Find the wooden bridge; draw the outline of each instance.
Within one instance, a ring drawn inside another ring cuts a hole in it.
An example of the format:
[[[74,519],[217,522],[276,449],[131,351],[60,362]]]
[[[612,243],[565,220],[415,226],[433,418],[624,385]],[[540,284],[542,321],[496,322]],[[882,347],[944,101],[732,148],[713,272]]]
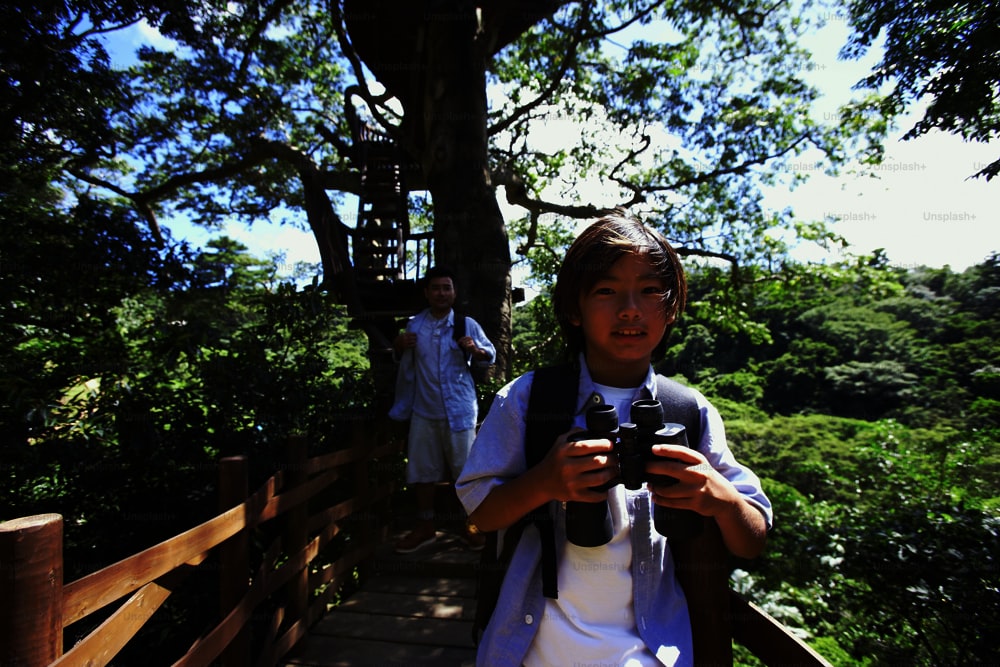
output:
[[[471,637],[475,568],[479,558],[458,538],[460,521],[443,525],[436,544],[412,555],[392,554],[393,533],[406,528],[405,510],[393,505],[402,463],[402,437],[382,420],[357,420],[344,435],[342,450],[307,457],[307,442],[297,438],[289,442],[287,462],[254,493],[247,494],[247,459],[238,456],[220,461],[219,515],[142,552],[64,585],[61,516],[48,514],[0,523],[0,664],[39,667],[46,665],[108,665],[191,573],[212,564],[208,571],[218,578],[218,623],[190,640],[190,648],[181,656],[152,656],[145,664],[258,666],[461,665],[474,661]],[[733,637],[767,665],[827,665],[820,656],[756,607],[732,595]],[[64,636],[78,636],[81,625],[95,628],[64,651]]]
[[[475,651],[472,641],[472,620],[475,608],[475,568],[480,556],[468,548],[457,530],[438,530],[438,542],[414,554],[402,555],[394,554],[390,545],[384,545],[376,556],[371,579],[356,593],[332,610],[312,628],[310,632],[281,664],[287,667],[430,665],[454,667],[475,664]]]

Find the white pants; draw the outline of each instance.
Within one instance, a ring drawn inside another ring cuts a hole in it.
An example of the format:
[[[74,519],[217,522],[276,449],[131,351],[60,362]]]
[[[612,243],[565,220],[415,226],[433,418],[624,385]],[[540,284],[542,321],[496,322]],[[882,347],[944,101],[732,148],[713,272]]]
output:
[[[457,479],[463,468],[475,437],[475,429],[454,432],[450,429],[447,419],[437,420],[429,420],[413,414],[410,421],[408,443],[407,483],[432,483]]]

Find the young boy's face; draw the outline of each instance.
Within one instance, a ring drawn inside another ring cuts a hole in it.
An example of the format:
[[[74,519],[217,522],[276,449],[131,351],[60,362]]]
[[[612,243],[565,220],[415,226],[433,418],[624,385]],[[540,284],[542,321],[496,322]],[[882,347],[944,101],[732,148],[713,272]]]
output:
[[[614,376],[620,369],[623,376],[627,374],[628,381],[641,370],[644,376],[654,350],[663,338],[670,323],[665,311],[664,298],[667,287],[663,278],[655,272],[647,256],[631,253],[618,259],[590,290],[580,295],[579,318],[570,318],[571,323],[582,327],[588,368]],[[594,380],[602,382],[595,374]],[[616,380],[615,376],[605,380]]]

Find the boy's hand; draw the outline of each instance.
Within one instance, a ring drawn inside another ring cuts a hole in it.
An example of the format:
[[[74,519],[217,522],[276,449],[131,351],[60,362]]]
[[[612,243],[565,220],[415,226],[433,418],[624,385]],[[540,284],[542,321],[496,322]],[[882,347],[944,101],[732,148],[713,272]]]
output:
[[[731,508],[733,504],[742,502],[742,497],[729,481],[710,464],[700,452],[681,445],[658,444],[653,446],[652,453],[659,458],[646,464],[646,474],[672,477],[677,481],[660,483],[651,480],[647,485],[656,504],[674,508],[691,510],[706,516],[719,516]]]
[[[569,441],[568,437],[583,430],[576,428],[558,437],[556,442],[539,465],[549,493],[553,499],[561,501],[573,501],[596,502],[607,498],[607,490],[597,490],[593,488],[602,486],[617,476],[617,468],[614,464],[613,446],[608,439]]]
[[[652,452],[656,459],[647,463],[646,470],[649,475],[665,475],[677,479],[676,483],[657,483],[653,481],[648,484],[653,500],[656,504],[674,508],[692,510],[702,515],[714,517],[719,527],[725,544],[731,553],[742,558],[753,558],[760,554],[766,541],[766,524],[763,514],[743,497],[732,483],[711,465],[700,452],[680,445],[653,445]]]

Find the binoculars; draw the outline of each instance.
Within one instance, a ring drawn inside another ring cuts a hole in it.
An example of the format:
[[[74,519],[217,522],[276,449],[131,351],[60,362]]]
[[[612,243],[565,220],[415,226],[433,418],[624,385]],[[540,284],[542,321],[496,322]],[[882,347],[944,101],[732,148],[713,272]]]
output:
[[[638,490],[645,481],[665,485],[677,483],[674,477],[647,474],[645,470],[646,463],[657,458],[651,451],[654,444],[678,444],[689,447],[685,426],[678,423],[663,423],[663,409],[659,401],[646,399],[633,402],[630,409],[631,422],[619,424],[617,410],[614,405],[599,405],[589,408],[586,414],[586,430],[569,437],[570,441],[606,439],[612,442],[620,475],[598,490],[607,490],[621,483],[629,490]],[[567,539],[577,546],[592,547],[607,544],[614,535],[607,500],[596,502],[570,501],[566,503],[566,523]],[[654,505],[653,513],[654,525],[658,533],[669,539],[680,540],[692,538],[699,534],[703,525],[703,517],[694,511]]]

